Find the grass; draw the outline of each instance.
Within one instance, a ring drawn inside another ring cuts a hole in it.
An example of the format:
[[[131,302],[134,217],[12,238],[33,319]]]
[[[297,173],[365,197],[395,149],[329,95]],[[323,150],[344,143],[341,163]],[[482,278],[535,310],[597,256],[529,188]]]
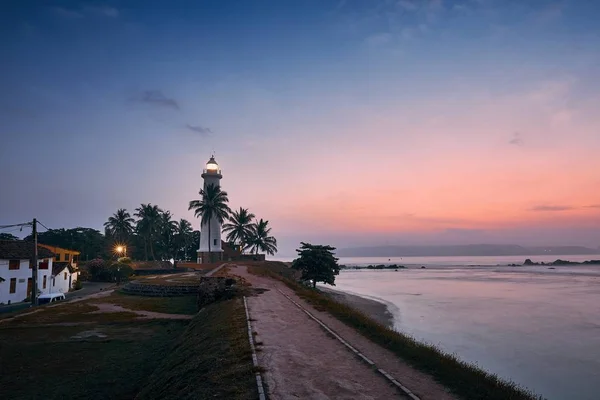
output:
[[[195,295],[189,296],[167,297],[147,297],[131,295],[118,291],[114,291],[110,296],[85,301],[85,303],[90,305],[100,303],[108,303],[118,305],[127,309],[172,314],[181,314],[192,315],[198,313],[197,300]]]
[[[176,347],[156,370],[148,380],[147,384],[135,399],[142,400],[211,399],[250,399],[258,397],[250,348],[247,335],[247,330],[243,302],[239,297],[229,300],[212,304],[204,308],[192,321],[178,341]]]
[[[415,339],[380,324],[364,314],[344,304],[339,303],[328,296],[316,290],[300,284],[294,279],[296,272],[281,263],[272,262],[268,265],[255,264],[249,267],[249,272],[278,279],[282,281],[304,299],[320,310],[326,311],[374,342],[391,351],[414,367],[428,374],[461,398],[472,400],[537,400],[543,398],[521,387],[515,383],[504,380],[473,365],[465,363],[453,355],[448,354],[434,346],[416,341]]]
[[[101,324],[72,326],[21,327],[11,322],[0,325],[0,387],[4,397],[15,400],[22,399],[132,399],[145,383],[147,378],[167,354],[178,336],[182,333],[188,322],[167,320],[125,322],[113,320],[105,325]],[[84,340],[73,340],[72,336],[91,329],[102,332],[107,338],[91,338]]]

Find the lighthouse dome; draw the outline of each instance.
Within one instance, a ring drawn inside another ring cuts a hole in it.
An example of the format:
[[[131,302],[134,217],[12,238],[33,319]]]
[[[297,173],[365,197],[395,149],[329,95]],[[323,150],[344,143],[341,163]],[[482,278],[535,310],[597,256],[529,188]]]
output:
[[[207,163],[205,169],[204,168],[204,173],[209,174],[220,174],[221,172],[220,168],[218,164],[214,158],[214,156],[211,156],[211,157]]]

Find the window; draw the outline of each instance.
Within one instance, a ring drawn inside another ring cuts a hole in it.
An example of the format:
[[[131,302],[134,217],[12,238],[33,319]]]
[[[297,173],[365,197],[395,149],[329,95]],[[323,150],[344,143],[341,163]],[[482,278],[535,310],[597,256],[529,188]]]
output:
[[[16,292],[16,287],[17,279],[15,278],[11,278],[10,281],[10,288],[9,293],[11,293],[11,294]]]
[[[216,247],[217,243],[217,239],[214,239],[213,241],[213,245],[215,245]]]
[[[72,261],[74,262],[72,263],[77,263],[79,258],[79,256],[77,255],[73,255]]]
[[[9,263],[9,270],[18,270],[20,267],[20,260],[10,260]]]
[[[46,271],[49,267],[49,265],[48,261],[45,260],[39,263],[39,269],[41,270],[46,269]]]
[[[53,277],[52,280],[52,285],[54,288],[55,284],[55,277]]]
[[[67,272],[64,272],[64,280],[67,280]]]
[[[45,274],[43,277],[43,289],[46,289],[47,283],[47,277]]]
[[[55,261],[60,261],[60,253],[57,253],[55,257]]]
[[[70,254],[66,253],[64,259],[64,261],[69,261],[70,259]]]

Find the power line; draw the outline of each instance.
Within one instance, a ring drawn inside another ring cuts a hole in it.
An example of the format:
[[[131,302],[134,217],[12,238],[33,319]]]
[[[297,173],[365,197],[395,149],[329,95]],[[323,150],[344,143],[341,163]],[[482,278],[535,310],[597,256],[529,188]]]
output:
[[[16,224],[6,225],[0,225],[0,229],[4,229],[14,227],[32,226],[32,222],[27,222],[25,223]]]
[[[51,229],[47,227],[42,223],[38,220],[37,223],[41,225],[47,230],[51,230]]]

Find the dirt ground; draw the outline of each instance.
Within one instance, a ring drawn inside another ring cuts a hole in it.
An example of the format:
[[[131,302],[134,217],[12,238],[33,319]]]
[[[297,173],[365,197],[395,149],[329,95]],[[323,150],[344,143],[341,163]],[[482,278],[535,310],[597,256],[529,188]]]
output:
[[[405,398],[399,391],[372,368],[363,363],[341,343],[327,334],[321,327],[280,293],[279,289],[299,303],[356,348],[422,399],[443,400],[456,398],[429,376],[413,369],[392,353],[371,342],[352,329],[326,313],[318,311],[297,296],[281,282],[249,274],[243,265],[230,268],[229,273],[242,277],[256,288],[269,289],[262,293],[248,298],[248,305],[258,350],[259,365],[265,368],[264,378],[270,398],[275,399],[380,399]]]

